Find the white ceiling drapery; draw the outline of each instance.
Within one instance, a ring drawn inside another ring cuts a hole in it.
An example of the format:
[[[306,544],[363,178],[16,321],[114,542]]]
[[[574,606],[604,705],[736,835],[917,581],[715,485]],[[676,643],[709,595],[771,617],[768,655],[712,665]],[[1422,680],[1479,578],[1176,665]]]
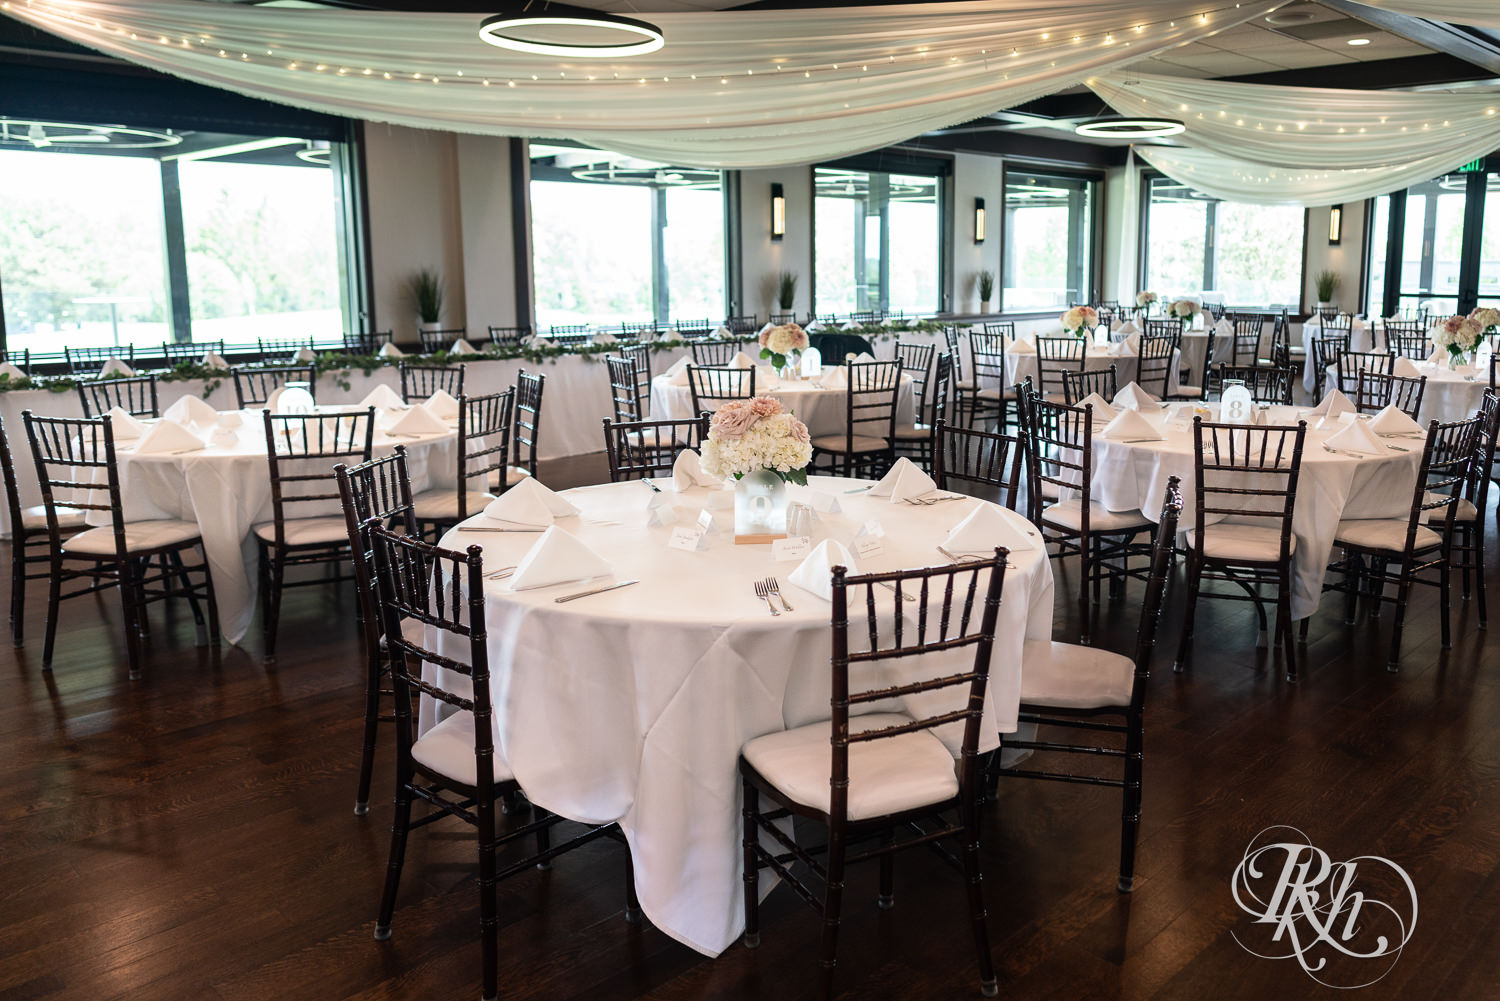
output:
[[[1480,27],[1500,28],[1500,4],[1493,0],[1357,0],[1360,4],[1406,15]]]
[[[1238,4],[1219,0],[1189,10],[1180,0],[1078,0],[1065,6],[1039,0],[1009,0],[807,10],[646,14],[668,35],[665,49],[627,60],[542,58],[498,49],[478,40],[476,15],[256,7],[198,0],[13,0],[6,13],[47,31],[117,57],[202,83],[313,110],[402,125],[536,138],[569,138],[629,154],[690,166],[735,168],[802,163],[875,149],[1038,97],[1265,14],[1285,0]]]
[[[1161,146],[1136,146],[1135,152],[1158,170],[1174,180],[1221,200],[1257,204],[1288,204],[1316,206],[1358,201],[1408,187],[1448,172],[1458,165],[1447,160],[1421,159],[1404,166],[1331,170],[1279,167],[1236,159],[1197,149]]]

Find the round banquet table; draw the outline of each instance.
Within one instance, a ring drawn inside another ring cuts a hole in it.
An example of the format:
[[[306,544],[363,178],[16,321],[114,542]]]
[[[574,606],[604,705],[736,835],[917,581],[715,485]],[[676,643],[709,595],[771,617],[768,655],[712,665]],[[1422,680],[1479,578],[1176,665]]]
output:
[[[1313,614],[1319,603],[1327,565],[1340,519],[1405,519],[1409,516],[1422,449],[1421,438],[1391,438],[1385,455],[1359,457],[1325,451],[1324,442],[1344,426],[1336,421],[1325,428],[1303,408],[1273,406],[1267,411],[1271,424],[1294,426],[1302,418],[1308,422],[1291,528],[1297,542],[1293,560],[1292,616],[1298,620]],[[1151,418],[1163,431],[1163,441],[1114,441],[1102,436],[1097,425],[1092,439],[1093,455],[1092,498],[1110,511],[1138,510],[1154,518],[1169,477],[1180,477],[1185,505],[1179,522],[1184,531],[1195,524],[1195,464],[1191,404],[1173,404]],[[1212,421],[1217,415],[1217,404],[1206,405]]]
[[[757,395],[773,397],[807,426],[812,437],[844,434],[847,422],[847,391],[841,388],[822,388],[816,380],[780,381],[768,388],[757,375]],[[658,375],[651,380],[650,416],[652,420],[687,420],[694,417],[691,390],[687,385],[674,385],[666,375]],[[898,426],[914,423],[914,398],[913,381],[903,374],[898,387],[896,421]]]
[[[1305,352],[1303,382],[1304,388],[1311,393],[1316,387],[1315,377],[1316,373],[1313,343],[1314,339],[1322,334],[1321,319],[1315,314],[1302,324],[1302,344]],[[1375,334],[1376,324],[1356,317],[1352,322],[1349,350],[1367,352],[1377,350]]]
[[[234,444],[208,444],[204,449],[183,454],[137,454],[134,440],[117,441],[116,454],[123,514],[127,521],[169,519],[195,522],[199,526],[212,575],[223,636],[236,645],[248,631],[256,606],[258,546],[251,528],[274,518],[262,411],[256,409],[235,412],[242,418]],[[456,429],[438,434],[389,438],[381,428],[383,420],[378,410],[373,446],[376,457],[391,452],[398,443],[406,446],[413,492],[456,484]],[[342,516],[341,506],[336,499],[293,505],[293,517]],[[108,511],[90,511],[88,521],[92,525],[109,524]],[[324,407],[319,412],[337,413],[350,408]]]
[[[1089,371],[1103,371],[1115,364],[1117,370],[1116,379],[1120,388],[1137,380],[1139,365],[1138,356],[1127,340],[1105,345],[1089,340],[1085,354],[1085,369]],[[1021,385],[1029,377],[1040,390],[1038,358],[1034,342],[1020,337],[1006,349],[1007,386]],[[1182,361],[1181,350],[1174,351],[1168,385],[1168,393],[1178,393],[1180,384],[1179,372]]]
[[[796,562],[774,562],[768,545],[734,545],[731,492],[697,487],[678,494],[664,477],[660,496],[690,525],[702,510],[713,510],[718,533],[708,536],[706,551],[668,549],[669,527],[646,527],[652,490],[640,480],[580,488],[562,494],[581,511],[556,523],[612,564],[616,577],[515,592],[503,581],[486,581],[486,618],[496,741],[530,799],[548,810],[581,822],[619,822],[629,841],[640,903],[655,925],[672,937],[711,957],[725,950],[743,931],[739,750],[751,738],[829,718],[830,603],[788,581]],[[819,514],[812,543],[831,537],[847,544],[868,519],[880,520],[885,531],[884,551],[858,563],[866,572],[945,563],[934,547],[979,501],[967,499],[919,507],[847,492],[857,480],[812,476],[807,488],[790,487],[793,502],[816,492],[838,500],[843,513]],[[1053,580],[1043,548],[1012,552],[996,634],[980,749],[996,748],[999,734],[1017,729],[1022,641],[1052,637]],[[446,548],[483,547],[486,568],[518,564],[537,535],[466,532],[461,524],[441,539]],[[772,618],[752,582],[774,574],[795,611]],[[640,579],[637,585],[560,604],[553,598],[616,580]],[[432,700],[424,698],[418,725],[424,730],[436,722]],[[1024,518],[1001,508],[1020,533],[1035,531]],[[483,514],[463,524],[485,524]]]
[[[1478,366],[1462,366],[1456,370],[1445,364],[1414,362],[1414,369],[1417,375],[1427,377],[1417,421],[1425,427],[1430,421],[1451,422],[1471,418],[1480,407],[1485,391],[1490,388],[1488,378],[1488,360],[1484,357]],[[1331,365],[1326,368],[1327,385],[1331,388],[1338,388],[1337,366]],[[1347,394],[1352,399],[1355,394],[1352,387]]]

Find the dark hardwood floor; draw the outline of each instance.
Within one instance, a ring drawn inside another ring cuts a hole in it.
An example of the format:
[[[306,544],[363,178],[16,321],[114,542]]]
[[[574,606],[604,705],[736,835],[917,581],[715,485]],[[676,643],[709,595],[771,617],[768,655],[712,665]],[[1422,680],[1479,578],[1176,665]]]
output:
[[[353,816],[362,675],[350,594],[302,588],[284,610],[279,662],[262,666],[256,638],[216,655],[195,648],[187,609],[155,610],[144,680],[127,682],[117,599],[67,603],[54,673],[41,672],[42,602],[32,595],[24,650],[0,642],[0,999],[277,1000],[473,998],[478,993],[478,913],[468,828],[446,822],[413,835],[391,942],[372,941],[391,815],[389,792],[374,796],[369,817]],[[1390,973],[1356,998],[1458,1001],[1496,997],[1500,972],[1500,657],[1469,605],[1456,605],[1454,649],[1438,650],[1435,592],[1422,589],[1409,613],[1402,674],[1385,672],[1389,605],[1379,626],[1346,627],[1332,600],[1313,621],[1298,685],[1255,648],[1254,614],[1239,602],[1202,602],[1190,672],[1171,673],[1182,589],[1171,590],[1148,701],[1144,814],[1135,893],[1116,893],[1119,798],[1113,790],[1011,780],[985,812],[984,858],[990,930],[1005,999],[1291,999],[1329,996],[1294,963],[1253,957],[1233,937],[1248,921],[1231,900],[1230,877],[1255,833],[1275,823],[1297,826],[1335,859],[1383,855],[1409,871],[1421,902],[1416,933]],[[606,840],[501,885],[501,996],[518,999],[815,998],[818,918],[783,888],[763,908],[763,947],[704,959],[650,927],[623,921],[622,848]],[[961,879],[932,855],[918,852],[897,864],[897,907],[875,908],[875,871],[854,871],[847,896],[839,984],[845,998],[950,998],[978,996]],[[1099,644],[1128,652],[1137,626],[1138,585],[1100,611]],[[560,487],[604,478],[602,456],[544,465],[543,479]],[[1076,636],[1071,602],[1059,599],[1058,637]],[[389,789],[391,754],[377,759],[376,790]],[[1500,616],[1500,577],[1490,556],[1493,614]],[[1058,574],[1059,597],[1072,585],[1067,566]]]

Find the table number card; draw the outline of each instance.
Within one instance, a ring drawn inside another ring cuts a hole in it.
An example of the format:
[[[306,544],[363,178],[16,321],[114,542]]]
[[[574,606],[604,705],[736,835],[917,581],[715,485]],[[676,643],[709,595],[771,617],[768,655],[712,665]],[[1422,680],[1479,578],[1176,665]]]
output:
[[[785,562],[800,561],[807,557],[811,550],[811,538],[807,535],[776,540],[771,543],[773,560],[777,562]]]
[[[705,547],[705,532],[700,527],[683,525],[674,528],[668,542],[668,548],[690,552],[697,552]]]

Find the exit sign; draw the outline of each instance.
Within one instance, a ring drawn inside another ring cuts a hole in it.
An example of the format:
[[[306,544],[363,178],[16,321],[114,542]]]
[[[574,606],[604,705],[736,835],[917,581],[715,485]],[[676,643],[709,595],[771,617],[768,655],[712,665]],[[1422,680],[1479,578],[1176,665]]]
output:
[[[1458,173],[1484,172],[1485,168],[1486,158],[1479,158],[1463,165],[1458,168]]]

